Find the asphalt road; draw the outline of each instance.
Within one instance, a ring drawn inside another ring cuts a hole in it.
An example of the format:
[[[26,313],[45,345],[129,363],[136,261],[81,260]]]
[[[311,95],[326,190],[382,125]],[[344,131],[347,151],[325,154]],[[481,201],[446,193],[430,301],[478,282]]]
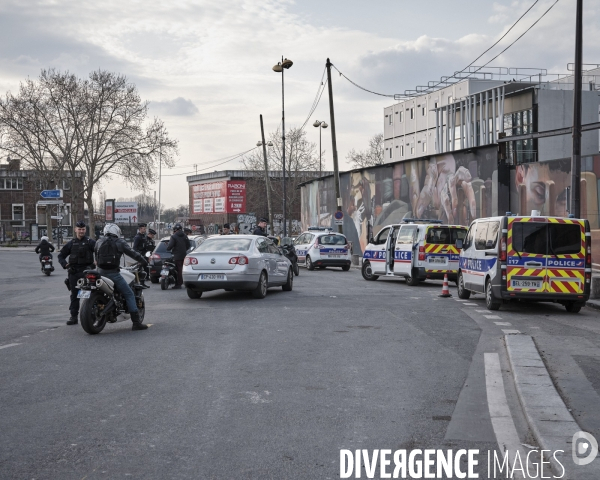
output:
[[[533,442],[519,408],[502,344],[503,329],[538,330],[550,344],[573,329],[573,316],[553,304],[534,311],[517,305],[497,314],[508,327],[487,318],[482,295],[467,303],[451,299],[438,298],[442,284],[436,281],[409,288],[400,280],[364,281],[358,270],[331,269],[309,272],[302,268],[291,293],[272,288],[264,300],[254,300],[248,293],[208,292],[200,300],[189,300],[184,290],[161,291],[155,284],[146,293],[148,331],[132,332],[130,321],[109,324],[100,335],[90,336],[79,326],[68,326],[68,295],[60,267],[49,277],[42,276],[34,253],[4,250],[0,252],[0,379],[0,477],[25,479],[168,478],[230,478],[317,479],[340,478],[340,449],[355,449],[475,448],[485,451],[499,448],[489,415],[483,354],[495,351],[499,355],[506,396],[521,442]],[[582,330],[589,349],[598,347],[597,313],[584,309],[577,319],[590,327]],[[588,357],[579,360],[594,369]],[[488,477],[481,464],[481,478]]]

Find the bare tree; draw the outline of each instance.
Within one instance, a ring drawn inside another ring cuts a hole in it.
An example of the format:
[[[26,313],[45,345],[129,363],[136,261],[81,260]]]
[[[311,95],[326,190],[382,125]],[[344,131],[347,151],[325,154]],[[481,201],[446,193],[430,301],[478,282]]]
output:
[[[369,149],[362,151],[356,151],[353,149],[348,153],[346,158],[352,164],[353,168],[359,168],[380,165],[384,164],[384,145],[383,134],[379,133],[374,135],[369,141]]]
[[[74,197],[81,194],[88,207],[90,220],[94,218],[93,190],[113,175],[117,175],[132,187],[142,189],[155,180],[159,162],[168,167],[173,166],[178,147],[177,141],[170,138],[164,125],[158,118],[148,120],[148,101],[142,101],[135,86],[127,81],[126,76],[104,71],[91,72],[88,79],[80,79],[73,75],[45,69],[38,80],[29,79],[21,83],[18,95],[7,94],[0,102],[0,149],[22,160],[24,164],[44,175],[56,177],[56,172],[67,171],[72,179],[80,171],[84,172],[82,192],[73,192]]]
[[[300,191],[297,186],[309,178],[313,178],[319,167],[319,158],[317,145],[308,141],[306,137],[306,132],[298,128],[293,128],[286,132],[286,195],[288,212],[297,209],[300,202]],[[273,145],[267,149],[268,157],[268,167],[270,172],[282,172],[283,165],[282,158],[282,143],[281,132],[278,128],[276,132],[269,133],[269,138]],[[264,160],[262,150],[258,149],[243,158],[242,163],[245,169],[254,171],[256,176],[264,178]],[[277,180],[272,182],[275,211],[280,210],[283,202],[283,191],[277,184]]]

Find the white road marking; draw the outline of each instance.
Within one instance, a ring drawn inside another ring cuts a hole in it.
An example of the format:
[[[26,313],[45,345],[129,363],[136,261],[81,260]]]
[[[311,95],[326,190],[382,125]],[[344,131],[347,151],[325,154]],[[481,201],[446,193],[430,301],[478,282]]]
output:
[[[512,326],[512,324],[508,322],[493,322],[497,325],[502,326]]]
[[[482,313],[486,313],[489,311],[487,310],[475,310],[475,312]]]
[[[463,305],[470,306],[477,306],[477,304],[473,303],[463,303]]]
[[[494,320],[497,319],[501,319],[501,317],[497,315],[483,315],[485,318]]]
[[[467,302],[467,300],[461,299],[457,299],[459,298],[455,299],[455,301],[462,302]]]
[[[0,346],[0,350],[1,349],[7,348],[15,346],[20,345],[20,343],[11,343],[13,344],[9,344]]]
[[[512,466],[517,450],[519,452],[521,459],[526,458],[526,453],[522,447],[508,404],[505,393],[499,357],[497,353],[484,353],[486,389],[488,405],[493,429],[501,452],[506,451],[509,459]],[[516,470],[513,475],[518,478],[523,478],[520,474],[519,470]]]
[[[510,330],[502,329],[503,333],[507,335],[514,334],[519,334],[522,333],[518,330]]]

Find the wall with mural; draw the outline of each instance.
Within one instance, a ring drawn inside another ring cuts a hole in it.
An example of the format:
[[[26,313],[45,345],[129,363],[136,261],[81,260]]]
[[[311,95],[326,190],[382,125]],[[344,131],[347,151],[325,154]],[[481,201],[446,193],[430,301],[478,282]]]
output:
[[[404,218],[434,219],[453,224],[469,225],[471,219],[498,214],[498,186],[497,151],[495,146],[470,152],[457,152],[438,155],[422,159],[342,173],[340,177],[340,184],[344,215],[343,226],[344,232],[353,245],[354,254],[361,254],[371,235],[375,235],[383,226],[393,223],[398,223]],[[334,226],[333,215],[336,207],[333,177],[329,177],[302,186],[302,209],[301,216],[302,226]]]

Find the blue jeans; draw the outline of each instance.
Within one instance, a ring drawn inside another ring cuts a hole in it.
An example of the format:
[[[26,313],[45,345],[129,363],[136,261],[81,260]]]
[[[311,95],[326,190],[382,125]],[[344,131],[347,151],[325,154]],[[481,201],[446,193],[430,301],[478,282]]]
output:
[[[123,277],[118,273],[105,273],[101,275],[110,279],[114,282],[115,288],[122,294],[125,299],[128,309],[129,313],[133,313],[138,312],[135,296],[133,292]]]

